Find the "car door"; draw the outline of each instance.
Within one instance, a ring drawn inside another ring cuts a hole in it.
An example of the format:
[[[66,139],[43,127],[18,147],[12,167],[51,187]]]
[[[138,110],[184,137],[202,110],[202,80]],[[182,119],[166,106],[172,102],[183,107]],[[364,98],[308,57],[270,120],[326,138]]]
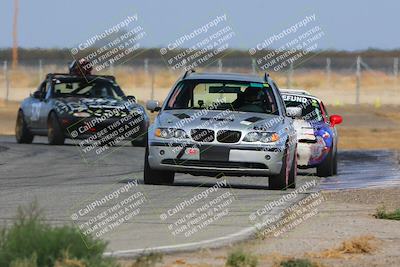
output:
[[[41,102],[40,108],[39,111],[39,117],[38,126],[40,129],[47,130],[47,123],[48,115],[50,111],[52,108],[52,103],[51,99],[52,95],[51,91],[51,82],[47,81],[46,82],[44,86],[43,96],[44,96]]]
[[[39,86],[37,90],[33,95],[35,96],[31,98],[30,106],[28,107],[29,111],[28,110],[27,118],[30,123],[30,127],[33,129],[40,129],[40,112],[43,104],[43,100],[45,95],[46,89],[46,81],[45,79]]]

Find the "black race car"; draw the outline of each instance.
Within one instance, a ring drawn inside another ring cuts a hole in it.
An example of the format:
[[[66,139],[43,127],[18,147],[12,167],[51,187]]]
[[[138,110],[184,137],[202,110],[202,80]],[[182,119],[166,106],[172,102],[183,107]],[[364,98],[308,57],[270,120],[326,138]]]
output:
[[[146,141],[149,118],[142,106],[138,104],[134,96],[126,96],[116,82],[114,76],[84,75],[72,72],[68,74],[52,73],[48,74],[37,90],[21,103],[18,113],[16,125],[16,139],[18,143],[31,143],[36,135],[48,136],[48,144],[57,145],[63,144],[66,138],[101,142],[103,144],[116,139],[130,141],[134,145],[144,145]]]

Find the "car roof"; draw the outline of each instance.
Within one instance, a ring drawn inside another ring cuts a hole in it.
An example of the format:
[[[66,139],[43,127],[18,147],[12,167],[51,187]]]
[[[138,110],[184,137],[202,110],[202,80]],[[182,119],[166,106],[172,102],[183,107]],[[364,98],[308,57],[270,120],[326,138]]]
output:
[[[283,93],[290,93],[297,94],[308,95],[312,95],[309,92],[303,89],[287,88],[280,88],[280,91]]]
[[[62,80],[69,79],[79,80],[80,79],[84,79],[89,81],[94,79],[98,79],[111,80],[115,82],[115,76],[107,75],[88,75],[84,76],[80,75],[74,75],[67,73],[48,73],[46,77],[50,77],[53,79],[58,79]]]
[[[252,74],[236,73],[224,73],[220,72],[216,73],[201,73],[193,72],[182,79],[185,80],[196,80],[200,79],[207,80],[223,80],[236,81],[253,82],[262,83],[266,82],[263,78],[257,75]]]
[[[319,102],[321,102],[321,100],[317,97],[310,94],[306,91],[304,91],[308,93],[303,93],[304,90],[296,90],[280,89],[281,93],[281,94],[297,96],[301,97],[305,97],[317,100]],[[299,92],[296,92],[297,91]]]

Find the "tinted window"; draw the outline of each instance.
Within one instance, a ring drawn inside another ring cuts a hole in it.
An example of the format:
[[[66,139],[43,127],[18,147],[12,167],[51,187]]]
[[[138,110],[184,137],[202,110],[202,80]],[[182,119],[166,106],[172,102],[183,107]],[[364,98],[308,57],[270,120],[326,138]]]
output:
[[[301,107],[302,109],[302,118],[308,121],[316,121],[320,122],[325,120],[324,119],[323,114],[318,101],[313,98],[302,96],[283,94],[282,96],[285,102],[286,107]]]
[[[276,100],[270,85],[266,83],[239,82],[233,81],[203,80],[184,80],[177,85],[167,102],[166,109],[203,109],[226,110],[263,113],[278,114],[278,110]]]

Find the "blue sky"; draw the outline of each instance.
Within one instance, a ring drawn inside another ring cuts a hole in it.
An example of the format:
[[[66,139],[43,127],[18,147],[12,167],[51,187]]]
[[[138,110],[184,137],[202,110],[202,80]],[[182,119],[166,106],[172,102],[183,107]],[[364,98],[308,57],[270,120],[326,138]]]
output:
[[[147,47],[161,47],[183,34],[206,23],[217,15],[227,14],[231,26],[236,34],[230,45],[236,48],[248,49],[265,38],[288,27],[307,16],[315,13],[318,23],[325,32],[325,37],[320,42],[320,48],[326,49],[353,50],[365,49],[371,47],[383,49],[391,49],[400,48],[400,36],[396,19],[400,10],[400,1],[362,1],[358,0],[314,1],[295,0],[291,1],[263,1],[253,0],[241,1],[233,0],[229,1],[205,0],[192,1],[174,0],[170,1],[98,0],[70,0],[66,1],[54,0],[20,0],[19,45],[23,47],[41,47],[45,48],[62,47],[71,47],[97,33],[117,23],[128,15],[138,14],[140,23],[145,29],[147,35],[142,44]],[[0,47],[10,47],[12,43],[12,26],[13,0],[0,0]]]

